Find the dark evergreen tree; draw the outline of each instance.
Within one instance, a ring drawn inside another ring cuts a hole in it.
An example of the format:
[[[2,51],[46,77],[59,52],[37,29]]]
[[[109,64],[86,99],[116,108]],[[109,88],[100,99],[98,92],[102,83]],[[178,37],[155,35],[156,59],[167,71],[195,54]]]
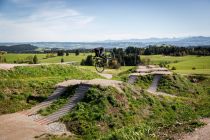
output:
[[[33,60],[33,64],[38,64],[38,59],[37,55],[34,55]]]

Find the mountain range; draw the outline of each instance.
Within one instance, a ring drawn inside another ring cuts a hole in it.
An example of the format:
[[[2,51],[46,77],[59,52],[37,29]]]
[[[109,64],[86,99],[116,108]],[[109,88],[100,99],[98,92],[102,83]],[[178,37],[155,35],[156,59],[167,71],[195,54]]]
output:
[[[124,48],[130,46],[141,47],[145,47],[149,45],[157,45],[166,44],[171,45],[188,47],[189,46],[210,46],[210,37],[200,36],[196,36],[192,37],[174,38],[155,38],[141,39],[137,39],[117,40],[109,40],[90,42],[27,42],[21,43],[23,42],[4,43],[0,43],[0,46],[8,46],[22,44],[29,44],[42,48],[63,48],[67,49],[84,48],[94,48],[99,47],[112,48],[116,47],[121,48],[119,47]]]

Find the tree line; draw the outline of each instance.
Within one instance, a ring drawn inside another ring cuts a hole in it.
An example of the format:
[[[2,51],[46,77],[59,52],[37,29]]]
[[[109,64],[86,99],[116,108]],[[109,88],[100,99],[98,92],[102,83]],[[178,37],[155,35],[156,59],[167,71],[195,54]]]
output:
[[[180,47],[168,45],[159,45],[161,46],[153,45],[149,45],[148,47],[144,48],[139,48],[140,50],[140,54],[145,55],[157,55],[159,54],[164,55],[177,56],[194,55],[205,56],[209,56],[210,54],[210,46],[204,46],[188,47]]]
[[[139,48],[133,47],[127,47],[126,49],[118,48],[110,49],[105,51],[109,52],[109,53],[112,58],[113,59],[110,59],[108,63],[108,67],[113,68],[119,68],[121,66],[135,66],[139,64],[140,62],[140,52]],[[88,65],[90,66],[94,65],[93,57],[92,55],[88,55],[86,59],[84,59],[81,61],[81,65]]]

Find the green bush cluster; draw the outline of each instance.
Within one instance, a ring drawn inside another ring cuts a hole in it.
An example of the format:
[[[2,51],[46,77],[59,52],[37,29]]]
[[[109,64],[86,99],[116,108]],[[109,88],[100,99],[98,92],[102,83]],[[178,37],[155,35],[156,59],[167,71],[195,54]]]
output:
[[[138,76],[136,81],[135,84],[136,85],[144,89],[150,88],[149,87],[152,83],[153,79],[153,75],[146,75],[144,76]]]
[[[167,75],[162,77],[158,86],[158,90],[161,91],[171,94],[175,95],[184,96],[195,96],[201,92],[202,92],[202,88],[201,90],[196,84],[191,82],[187,77],[176,74],[172,75]]]

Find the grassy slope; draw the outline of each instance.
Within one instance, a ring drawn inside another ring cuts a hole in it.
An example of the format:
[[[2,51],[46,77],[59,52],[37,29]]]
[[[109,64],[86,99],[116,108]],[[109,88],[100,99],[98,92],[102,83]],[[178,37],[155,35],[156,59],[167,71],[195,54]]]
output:
[[[196,120],[200,117],[203,117],[210,113],[209,107],[210,103],[209,97],[205,102],[206,108],[203,103],[205,99],[201,96],[207,96],[207,93],[204,93],[197,95],[197,98],[192,97],[184,98],[177,98],[161,97],[153,96],[140,90],[134,89],[139,92],[132,92],[132,87],[128,85],[124,87],[124,93],[120,93],[115,89],[110,87],[106,88],[96,87],[92,87],[85,96],[85,98],[68,114],[61,119],[61,121],[65,122],[68,128],[71,132],[75,134],[72,138],[85,139],[118,139],[122,140],[127,139],[170,139],[174,134],[184,132],[184,131],[189,132],[193,131],[197,127],[204,125]]]
[[[162,77],[158,86],[158,90],[161,91],[166,92],[166,93],[175,95],[180,96],[191,97],[195,97],[202,93],[203,91],[203,90],[198,83],[195,83],[191,82],[189,78],[185,76],[177,75],[179,74],[176,74],[172,75],[166,75]]]
[[[184,76],[176,75],[173,76],[166,76],[162,78],[158,87],[159,92],[160,91],[163,91],[170,94],[186,97],[188,97],[190,101],[194,101],[195,104],[198,109],[195,110],[200,114],[198,115],[200,115],[204,117],[210,117],[210,111],[209,113],[210,103],[210,77],[197,76],[193,76],[194,81],[196,78],[196,82],[190,82],[189,78],[190,79],[192,79],[192,78]]]
[[[3,70],[0,70],[0,114],[15,112],[23,109],[28,108],[37,103],[42,101],[54,90],[54,86],[55,84],[63,81],[63,80],[72,79],[91,79],[99,77],[97,74],[87,70],[79,69],[78,68],[73,66],[55,65],[50,65],[48,66],[26,67],[18,67],[12,70],[7,71]]]

